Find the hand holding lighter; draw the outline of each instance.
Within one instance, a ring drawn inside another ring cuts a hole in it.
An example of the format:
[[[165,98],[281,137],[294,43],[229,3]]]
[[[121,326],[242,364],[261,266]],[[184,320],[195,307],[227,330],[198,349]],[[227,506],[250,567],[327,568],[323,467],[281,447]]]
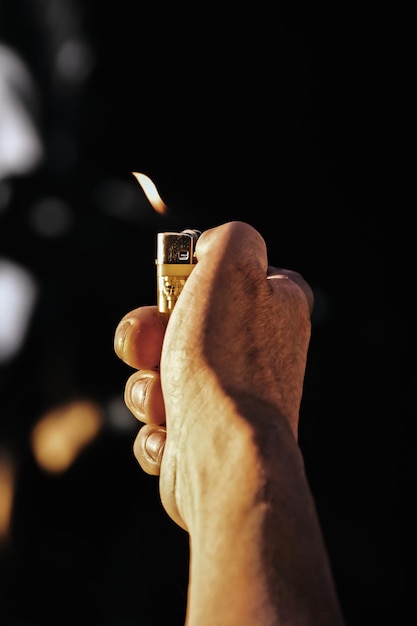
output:
[[[194,229],[187,229],[180,232],[166,232],[158,233],[157,238],[157,256],[156,260],[157,270],[157,299],[158,309],[161,314],[169,317],[182,290],[189,275],[197,262],[195,254],[195,245],[202,231]]]

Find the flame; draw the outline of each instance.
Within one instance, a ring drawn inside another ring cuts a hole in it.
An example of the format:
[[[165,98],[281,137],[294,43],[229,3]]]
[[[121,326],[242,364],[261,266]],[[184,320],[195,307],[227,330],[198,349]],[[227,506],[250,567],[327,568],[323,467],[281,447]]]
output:
[[[164,214],[167,212],[168,208],[161,198],[155,185],[149,177],[142,173],[136,172],[131,172],[135,177],[141,186],[146,196],[154,209],[159,213]]]

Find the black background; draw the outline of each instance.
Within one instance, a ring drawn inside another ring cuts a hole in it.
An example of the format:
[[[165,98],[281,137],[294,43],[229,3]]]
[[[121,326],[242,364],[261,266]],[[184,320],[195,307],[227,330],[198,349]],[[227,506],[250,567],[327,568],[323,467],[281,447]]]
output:
[[[11,542],[1,552],[0,614],[3,626],[73,624],[82,619],[101,626],[182,626],[186,599],[188,545],[186,535],[167,518],[159,502],[157,480],[142,473],[132,455],[136,423],[123,432],[106,427],[64,475],[49,475],[36,464],[29,446],[28,431],[44,411],[74,398],[92,398],[107,410],[111,399],[121,398],[129,370],[113,353],[113,333],[120,318],[131,308],[155,302],[154,259],[155,234],[161,229],[207,228],[232,219],[247,220],[264,235],[272,264],[298,270],[309,280],[317,296],[300,426],[300,440],[348,626],[404,622],[412,608],[414,528],[415,446],[414,195],[411,191],[410,57],[412,48],[408,16],[364,4],[305,3],[236,5],[118,2],[4,1],[0,3],[0,40],[16,49],[31,69],[39,90],[38,121],[46,147],[46,161],[33,174],[13,180],[13,199],[0,216],[0,254],[29,268],[40,284],[40,294],[24,347],[13,361],[1,366],[0,432],[4,444],[16,457],[19,469]],[[45,238],[31,228],[30,214],[37,201],[50,196],[61,198],[71,208],[72,228],[61,237]],[[56,75],[56,54],[65,37],[79,37],[89,45],[91,67],[84,80],[70,85]],[[167,217],[154,214],[130,172],[141,171],[152,177],[171,212]],[[52,7],[63,19],[52,21]]]

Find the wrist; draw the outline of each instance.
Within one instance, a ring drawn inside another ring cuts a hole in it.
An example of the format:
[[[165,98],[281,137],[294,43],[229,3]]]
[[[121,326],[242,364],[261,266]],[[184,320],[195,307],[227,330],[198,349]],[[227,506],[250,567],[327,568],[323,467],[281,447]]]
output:
[[[317,516],[305,474],[301,453],[288,423],[268,407],[262,407],[262,418],[239,410],[231,420],[233,436],[228,446],[217,442],[218,457],[228,460],[219,468],[210,462],[194,474],[189,484],[192,509],[187,509],[187,521],[190,537],[190,581],[187,626],[207,626],[213,623],[213,607],[217,607],[215,621],[223,626],[252,626],[260,623],[264,626],[276,626],[282,623],[339,626],[343,624]]]
[[[204,471],[193,480],[198,500],[194,499],[193,514],[189,516],[190,551],[190,585],[187,609],[187,626],[208,626],[214,622],[226,626],[250,626],[261,623],[265,626],[276,625],[274,610],[269,598],[269,586],[263,557],[265,545],[263,536],[267,515],[268,503],[266,499],[268,488],[267,482],[266,459],[261,459],[253,430],[244,422],[233,428],[233,438],[228,444],[227,459],[216,474],[216,485]]]
[[[176,446],[175,471],[176,476],[175,493],[180,512],[191,535],[198,535],[202,526],[203,532],[217,532],[217,525],[227,515],[230,524],[233,520],[238,525],[248,512],[268,498],[267,491],[277,450],[291,448],[298,462],[302,465],[298,445],[286,421],[271,407],[259,400],[248,400],[238,406],[230,396],[216,393],[216,407],[192,407],[184,420],[182,438],[188,442],[186,446]]]

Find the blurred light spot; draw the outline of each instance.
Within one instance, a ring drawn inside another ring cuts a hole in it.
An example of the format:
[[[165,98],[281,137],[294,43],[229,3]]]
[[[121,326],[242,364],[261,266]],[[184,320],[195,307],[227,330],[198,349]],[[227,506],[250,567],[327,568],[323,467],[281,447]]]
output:
[[[45,154],[41,138],[34,120],[33,114],[26,104],[25,95],[33,105],[36,98],[35,85],[29,72],[22,60],[11,50],[0,44],[0,179],[18,175],[24,175],[30,173],[40,162]]]
[[[107,423],[109,427],[115,429],[115,430],[131,432],[138,429],[138,422],[126,405],[123,398],[119,397],[115,397],[110,399],[107,405]]]
[[[22,346],[37,295],[37,289],[34,279],[25,269],[10,261],[0,258],[0,362],[8,360],[16,354]]]
[[[31,209],[31,213],[30,217],[32,226],[37,233],[43,236],[52,238],[62,236],[70,230],[73,220],[73,216],[70,208],[63,200],[56,198],[46,198],[36,204]]]
[[[31,172],[40,161],[42,153],[42,149],[37,135],[31,122],[26,113],[16,98],[5,98],[0,86],[0,178],[4,178],[16,175],[23,175]]]
[[[77,401],[50,411],[40,419],[33,429],[31,439],[33,453],[39,465],[45,470],[52,473],[59,473],[68,469],[83,449],[96,437],[102,426],[103,420],[102,410],[97,404],[89,401]]]
[[[15,486],[15,468],[13,460],[9,454],[1,450],[0,451],[0,543],[4,543],[8,539],[10,528]]]
[[[90,48],[86,43],[79,40],[71,39],[67,39],[60,47],[57,54],[56,63],[57,68],[62,77],[70,81],[76,82],[80,82],[86,79],[90,73],[93,67],[93,55]]]

